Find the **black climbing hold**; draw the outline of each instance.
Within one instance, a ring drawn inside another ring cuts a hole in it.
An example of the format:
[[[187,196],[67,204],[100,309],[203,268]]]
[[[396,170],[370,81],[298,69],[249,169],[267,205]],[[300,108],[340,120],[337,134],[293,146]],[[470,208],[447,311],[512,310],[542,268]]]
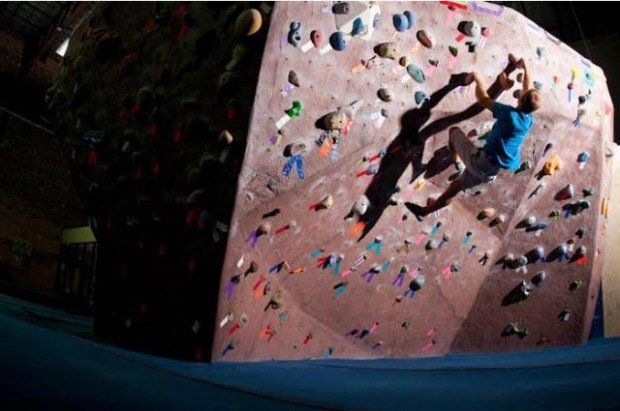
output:
[[[295,47],[299,47],[301,44],[301,23],[299,22],[292,22],[290,25],[290,30],[288,36],[288,42]]]
[[[341,2],[343,3],[338,3],[333,6],[332,7],[332,12],[335,14],[348,14],[349,12],[349,4],[346,2]]]

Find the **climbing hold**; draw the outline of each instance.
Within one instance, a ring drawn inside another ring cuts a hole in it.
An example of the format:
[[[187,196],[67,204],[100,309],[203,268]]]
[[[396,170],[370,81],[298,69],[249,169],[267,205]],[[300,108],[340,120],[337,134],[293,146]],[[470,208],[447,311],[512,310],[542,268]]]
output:
[[[480,36],[481,34],[481,28],[479,24],[477,22],[473,21],[463,21],[459,23],[457,28],[459,32],[460,32],[470,37],[474,37],[475,38]]]
[[[494,219],[490,222],[490,226],[495,226],[505,222],[506,217],[502,214],[500,214]]]
[[[528,216],[523,222],[523,226],[525,227],[529,227],[533,226],[536,222],[537,220],[535,216]]]
[[[581,246],[576,250],[575,255],[576,258],[580,257],[585,256],[587,252],[587,248],[585,246]]]
[[[542,283],[546,278],[546,272],[544,271],[539,271],[532,279],[532,283],[537,286],[540,286]]]
[[[352,36],[356,36],[364,34],[366,31],[366,27],[364,24],[363,20],[359,17],[354,20],[352,29],[351,34]]]
[[[569,309],[564,309],[560,314],[558,317],[561,321],[565,322],[569,320],[570,318],[571,310]]]
[[[413,64],[409,64],[411,65],[407,66],[407,71],[412,78],[417,82],[420,83],[424,83],[425,81],[425,76],[423,71],[419,68]]]
[[[367,197],[363,194],[354,204],[353,209],[356,213],[360,215],[364,215],[368,209],[370,202]]]
[[[331,46],[334,50],[341,51],[345,50],[347,46],[347,44],[345,36],[343,33],[338,31],[339,32],[335,32],[330,36],[329,41]]]
[[[398,48],[396,43],[390,42],[382,43],[374,47],[374,50],[376,54],[383,58],[387,58],[395,60],[398,53]]]
[[[417,38],[420,43],[425,47],[430,49],[434,47],[435,43],[435,40],[433,36],[429,33],[428,33],[424,30],[419,30],[416,35]]]
[[[580,280],[575,280],[573,281],[572,281],[569,287],[569,290],[572,292],[576,292],[583,286],[584,282]]]
[[[313,30],[310,35],[311,40],[315,48],[320,48],[323,40],[322,33],[320,30]]]
[[[343,130],[347,122],[347,117],[343,110],[337,110],[339,111],[332,112],[326,115],[324,119],[324,128],[328,130]]]
[[[405,56],[404,56],[399,59],[399,65],[401,65],[403,67],[407,67],[411,62],[409,58]]]
[[[268,189],[273,192],[276,193],[277,193],[278,189],[278,183],[276,179],[270,178],[267,184]]]
[[[289,157],[306,153],[308,151],[308,147],[303,143],[291,143],[287,145],[286,145],[284,149],[284,155],[285,157]]]
[[[577,230],[575,234],[577,235],[579,239],[583,239],[583,238],[587,232],[587,230],[581,228]]]
[[[527,231],[537,231],[546,229],[550,225],[545,221],[541,221],[536,224],[529,227],[528,227]]]
[[[232,135],[229,131],[225,130],[224,130],[220,133],[219,137],[219,141],[224,144],[228,145],[232,144],[233,140],[233,136]]]
[[[429,99],[426,93],[422,91],[416,91],[414,95],[414,98],[417,105],[419,105],[423,103],[425,101]]]
[[[544,262],[545,256],[545,252],[543,247],[542,246],[538,246],[533,250],[534,262],[541,260],[543,260]]]
[[[425,248],[427,249],[425,250],[432,250],[436,248],[437,248],[437,244],[435,240],[429,240],[426,244]]]
[[[270,233],[272,227],[270,222],[265,222],[261,224],[256,231],[256,232],[258,236],[262,235],[266,235]]]
[[[313,208],[317,210],[317,211],[321,209],[326,209],[330,208],[333,204],[333,197],[330,195],[328,195],[324,198]]]
[[[408,11],[404,11],[403,14],[407,20],[407,29],[411,29],[414,27],[415,21],[415,16],[412,12],[407,10]]]
[[[378,90],[378,96],[382,101],[386,102],[390,102],[394,100],[394,94],[390,89],[384,88],[382,88]]]
[[[533,85],[536,90],[541,91],[543,86],[541,82],[537,81],[533,81]]]
[[[381,108],[381,115],[385,118],[389,118],[390,116],[389,111],[387,109],[383,108],[382,110]]]
[[[297,87],[300,87],[300,83],[299,78],[296,72],[291,70],[289,73],[288,78],[288,82],[292,84]]]
[[[523,267],[527,265],[528,263],[528,259],[524,254],[514,261],[515,266],[518,267]]]
[[[240,13],[236,20],[235,25],[235,31],[237,35],[241,35],[250,36],[258,32],[262,25],[262,17],[259,11],[255,9],[247,9]]]
[[[536,51],[537,55],[539,58],[543,58],[544,57],[546,53],[545,48],[541,47],[537,47]]]
[[[294,101],[291,108],[285,111],[285,112],[289,117],[294,118],[299,117],[302,111],[301,101]]]
[[[525,160],[527,161],[522,162],[518,169],[515,172],[515,174],[525,171],[531,168],[529,161]]]
[[[452,56],[457,57],[458,55],[458,47],[453,46],[449,46],[449,51]]]
[[[490,207],[487,207],[480,211],[480,212],[477,217],[479,220],[483,220],[484,219],[489,218],[495,215],[496,211],[494,208]]]
[[[332,6],[332,12],[335,14],[349,14],[349,6],[348,2],[340,2],[342,3],[337,3]]]
[[[481,30],[481,32],[482,36],[488,38],[492,36],[493,34],[493,33],[492,29],[487,27],[483,27]]]
[[[295,47],[299,47],[301,44],[301,23],[299,22],[292,22],[290,25],[290,30],[288,36],[288,42]]]
[[[526,281],[522,280],[519,290],[521,294],[522,299],[525,299],[530,295],[534,288],[534,284]]]
[[[559,156],[557,154],[553,156],[545,163],[543,167],[542,174],[545,175],[551,175],[556,171],[561,169],[562,167],[562,162]]]
[[[423,286],[425,282],[425,278],[423,275],[419,274],[410,282],[409,287],[413,292],[420,290]]]
[[[400,14],[394,14],[393,17],[393,24],[395,28],[398,32],[403,32],[407,30],[409,24],[408,20],[404,15]]]
[[[577,160],[580,163],[584,163],[588,161],[590,156],[588,152],[583,152],[579,154]]]
[[[582,190],[583,194],[584,197],[588,197],[593,195],[595,194],[595,190],[594,187],[589,187],[591,188],[584,189]]]
[[[380,23],[380,17],[381,17],[380,13],[376,13],[373,19],[373,28],[378,28]]]
[[[566,186],[556,194],[555,199],[559,201],[570,199],[574,197],[574,189],[572,184],[569,184]]]
[[[590,209],[591,206],[588,200],[580,200],[573,205],[573,211],[572,211],[575,215],[580,213],[587,209]]]

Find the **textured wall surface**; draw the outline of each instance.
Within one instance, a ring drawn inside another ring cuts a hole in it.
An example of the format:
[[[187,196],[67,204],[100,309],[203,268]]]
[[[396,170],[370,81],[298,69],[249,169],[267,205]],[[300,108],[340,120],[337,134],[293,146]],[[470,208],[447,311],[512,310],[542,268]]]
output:
[[[244,8],[241,4],[212,2],[146,3],[103,3],[72,37],[69,50],[49,99],[58,116],[58,134],[63,136],[67,154],[71,161],[77,187],[98,240],[99,248],[97,273],[95,329],[99,335],[162,354],[200,360],[209,358],[217,289],[239,169],[267,30],[268,14],[263,15],[263,27],[251,36],[235,35],[235,20]],[[232,138],[219,138],[224,129]]]
[[[609,190],[610,166],[605,154],[613,132],[613,108],[602,71],[520,14],[497,5],[481,3],[456,4],[392,2],[364,5],[349,4],[349,15],[334,15],[331,2],[276,3],[265,49],[229,235],[220,288],[213,359],[229,361],[331,357],[365,358],[434,356],[454,352],[519,350],[580,343],[587,339],[600,282],[601,258],[605,237],[605,203]],[[509,51],[527,61],[545,104],[535,115],[534,127],[522,149],[522,160],[530,165],[517,173],[502,171],[494,182],[460,194],[450,206],[418,223],[403,204],[404,200],[421,203],[445,190],[455,171],[446,156],[447,128],[457,125],[476,142],[493,124],[492,114],[475,104],[474,86],[463,87],[458,73],[477,71],[488,81],[490,95],[507,104],[517,104],[513,90],[502,92],[495,78],[504,69],[518,77],[507,57]],[[344,129],[328,132],[321,129],[323,116],[354,103],[354,109],[342,114]],[[392,16],[409,10],[415,17],[414,27],[398,33]],[[486,36],[471,37],[459,34],[460,21],[478,21]],[[562,169],[539,179],[538,173],[554,154],[561,159]],[[416,81],[398,61],[405,56],[426,75],[423,82]],[[393,41],[398,49],[392,60],[375,55],[376,45]],[[530,215],[549,224],[545,230],[525,230],[519,223]],[[506,218],[499,225],[476,217],[487,206]],[[329,37],[339,29],[348,45],[339,52],[329,47]],[[416,39],[419,29],[434,37],[433,48],[427,48]],[[556,194],[569,183],[573,185],[574,198],[557,200]],[[530,257],[526,266],[506,264],[506,255]],[[379,88],[389,89],[394,98],[388,103],[377,97]],[[292,21],[301,23],[299,44],[290,30]],[[310,42],[313,30],[322,32],[322,45]],[[570,205],[586,199],[591,207],[580,211]],[[522,283],[531,288],[526,299],[518,299]],[[431,99],[418,105],[414,93],[423,92]],[[331,207],[312,207],[331,194]],[[535,260],[532,250],[543,246],[544,259]],[[578,155],[589,151],[589,161],[580,167]],[[540,271],[547,273],[544,281],[531,283]],[[409,286],[424,277],[424,285],[412,291]],[[380,14],[378,28],[371,30],[375,14]],[[559,244],[566,244],[566,256],[556,251]],[[438,247],[427,251],[427,241],[433,240]],[[361,197],[368,207],[354,207]]]

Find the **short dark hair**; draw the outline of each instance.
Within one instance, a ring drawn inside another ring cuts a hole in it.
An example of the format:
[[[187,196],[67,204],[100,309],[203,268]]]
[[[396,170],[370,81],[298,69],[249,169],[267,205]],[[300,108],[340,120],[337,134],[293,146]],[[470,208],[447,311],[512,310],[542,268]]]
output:
[[[521,105],[520,110],[526,113],[531,113],[539,109],[542,103],[542,99],[538,90],[534,89],[530,89],[523,94],[521,98]]]

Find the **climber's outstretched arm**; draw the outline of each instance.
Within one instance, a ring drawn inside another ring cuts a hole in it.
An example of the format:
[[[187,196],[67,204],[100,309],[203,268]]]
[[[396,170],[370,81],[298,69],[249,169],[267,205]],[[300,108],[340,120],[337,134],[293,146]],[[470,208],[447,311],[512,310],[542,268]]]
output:
[[[473,71],[472,75],[476,84],[476,88],[475,93],[478,103],[488,110],[492,110],[493,106],[493,100],[489,96],[486,90],[486,88],[479,74]]]

